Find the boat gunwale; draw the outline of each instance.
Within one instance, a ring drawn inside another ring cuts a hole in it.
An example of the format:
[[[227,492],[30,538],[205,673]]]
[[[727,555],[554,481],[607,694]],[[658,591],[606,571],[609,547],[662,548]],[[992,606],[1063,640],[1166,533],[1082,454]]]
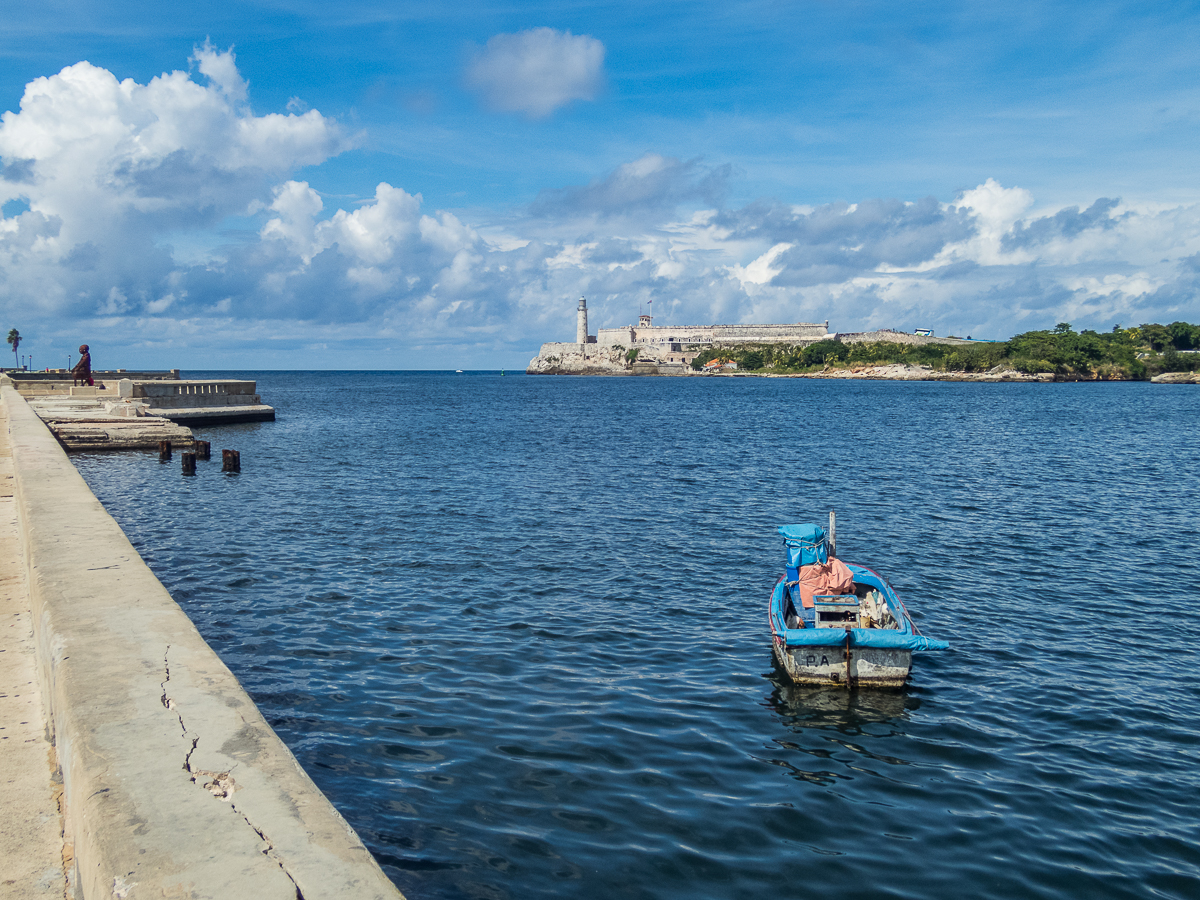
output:
[[[873,647],[881,649],[913,650],[947,649],[948,643],[928,638],[920,633],[903,603],[885,578],[867,567],[847,562],[856,584],[879,589],[899,627],[882,629],[870,628],[820,629],[809,627],[796,629],[787,627],[783,614],[783,597],[787,587],[783,574],[776,580],[769,603],[768,616],[774,641],[786,649],[813,646],[842,646],[851,649]],[[895,646],[886,635],[896,635]]]

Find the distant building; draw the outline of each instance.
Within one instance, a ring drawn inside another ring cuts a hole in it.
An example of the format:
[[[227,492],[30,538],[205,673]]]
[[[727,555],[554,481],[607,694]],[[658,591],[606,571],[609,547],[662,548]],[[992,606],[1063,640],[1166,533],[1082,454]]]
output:
[[[616,328],[600,328],[597,333],[597,343],[603,346],[646,347],[679,353],[685,347],[729,346],[747,343],[779,343],[798,344],[814,342],[828,338],[828,323],[763,324],[759,325],[653,326],[649,315],[642,315],[637,326],[628,325]]]
[[[655,326],[649,314],[639,316],[636,325],[597,329],[597,335],[589,335],[586,302],[581,296],[577,310],[577,328],[574,342],[546,342],[526,370],[531,374],[638,374],[681,375],[693,373],[690,363],[705,351],[759,344],[780,344],[801,347],[825,340],[851,344],[882,342],[912,345],[937,344],[965,344],[959,338],[934,338],[932,329],[919,329],[912,333],[888,329],[866,332],[830,333],[828,322],[813,323]],[[737,370],[736,362],[719,359],[703,366],[706,372]]]
[[[722,370],[736,370],[738,367],[736,361],[725,359],[715,359],[704,364],[703,371],[708,372],[714,372]]]
[[[577,330],[576,343],[584,344],[591,343],[596,343],[597,337],[588,334],[588,323],[586,302],[585,298],[581,295],[577,310]]]

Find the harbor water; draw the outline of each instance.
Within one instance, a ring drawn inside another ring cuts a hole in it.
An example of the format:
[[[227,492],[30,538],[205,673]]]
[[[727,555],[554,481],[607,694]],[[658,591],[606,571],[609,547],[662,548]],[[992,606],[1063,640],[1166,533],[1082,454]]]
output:
[[[1141,384],[962,384],[781,379],[524,377],[494,373],[261,373],[187,373],[253,378],[278,421],[198,430],[215,452],[192,478],[150,452],[75,456],[93,490],[305,767],[411,900],[578,898],[1123,898],[1200,896],[1200,466],[1200,388]],[[924,633],[951,641],[950,652],[916,654],[910,686],[898,691],[791,688],[774,668],[765,607],[785,559],[777,524],[823,520],[837,509],[839,556],[886,574]],[[220,448],[240,450],[242,473],[221,474]]]

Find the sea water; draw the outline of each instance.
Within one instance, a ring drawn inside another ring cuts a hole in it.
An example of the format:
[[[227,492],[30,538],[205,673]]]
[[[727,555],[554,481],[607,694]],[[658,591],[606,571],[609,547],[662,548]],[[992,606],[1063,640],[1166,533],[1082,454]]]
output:
[[[1200,897],[1200,472],[1200,388],[1143,384],[951,384],[757,379],[583,378],[441,373],[301,373],[249,372],[278,421],[199,430],[215,451],[192,479],[148,452],[74,457],[91,486],[300,761],[411,900],[442,898],[1087,897]],[[792,688],[773,667],[766,601],[785,559],[777,524],[824,521],[837,509],[839,555],[887,575],[924,633],[951,641],[950,652],[916,654],[910,686],[899,691]],[[220,473],[220,448],[241,451],[241,475]]]

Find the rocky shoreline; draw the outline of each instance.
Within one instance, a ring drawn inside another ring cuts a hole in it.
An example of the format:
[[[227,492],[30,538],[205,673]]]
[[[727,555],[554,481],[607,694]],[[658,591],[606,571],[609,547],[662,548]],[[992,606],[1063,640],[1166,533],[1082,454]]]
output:
[[[923,381],[981,382],[1024,382],[1047,383],[1059,380],[1054,373],[1026,374],[1010,368],[997,367],[986,372],[976,373],[939,371],[927,366],[904,364],[888,364],[877,366],[857,366],[849,368],[827,368],[818,372],[771,375],[765,377],[778,377],[876,380]]]
[[[633,376],[669,376],[723,378],[793,378],[1002,383],[1045,383],[1091,381],[1121,381],[1129,379],[1091,378],[1047,372],[1028,374],[1003,365],[983,372],[968,372],[939,370],[927,365],[902,364],[860,365],[842,368],[830,366],[815,372],[783,373],[751,371],[696,372],[681,364],[654,360],[629,360],[621,348],[561,344],[555,346],[555,353],[537,357],[528,365],[527,374]],[[1152,383],[1200,384],[1200,373],[1170,372],[1152,377]]]
[[[1048,372],[1030,374],[999,366],[985,372],[974,373],[937,370],[929,366],[905,364],[889,364],[877,366],[857,366],[849,368],[829,367],[818,372],[802,373],[771,373],[759,372],[737,373],[717,373],[708,377],[752,377],[877,380],[1012,383],[1048,383],[1102,381],[1130,381],[1134,379],[1110,378],[1087,378],[1075,375],[1064,376]],[[1200,372],[1169,372],[1155,376],[1149,381],[1158,384],[1200,384]]]
[[[858,366],[846,369],[830,367],[818,372],[789,374],[745,373],[742,377],[767,377],[917,381],[1045,383],[1091,381],[1127,381],[1132,379],[1088,378],[1077,376],[1064,376],[1048,372],[1029,374],[1009,368],[998,366],[985,372],[976,373],[940,371],[928,366],[905,364],[890,364],[878,366]],[[1170,372],[1154,376],[1150,381],[1157,384],[1200,384],[1200,372]]]
[[[1167,372],[1156,376],[1151,379],[1153,383],[1176,384],[1200,384],[1200,372]]]

